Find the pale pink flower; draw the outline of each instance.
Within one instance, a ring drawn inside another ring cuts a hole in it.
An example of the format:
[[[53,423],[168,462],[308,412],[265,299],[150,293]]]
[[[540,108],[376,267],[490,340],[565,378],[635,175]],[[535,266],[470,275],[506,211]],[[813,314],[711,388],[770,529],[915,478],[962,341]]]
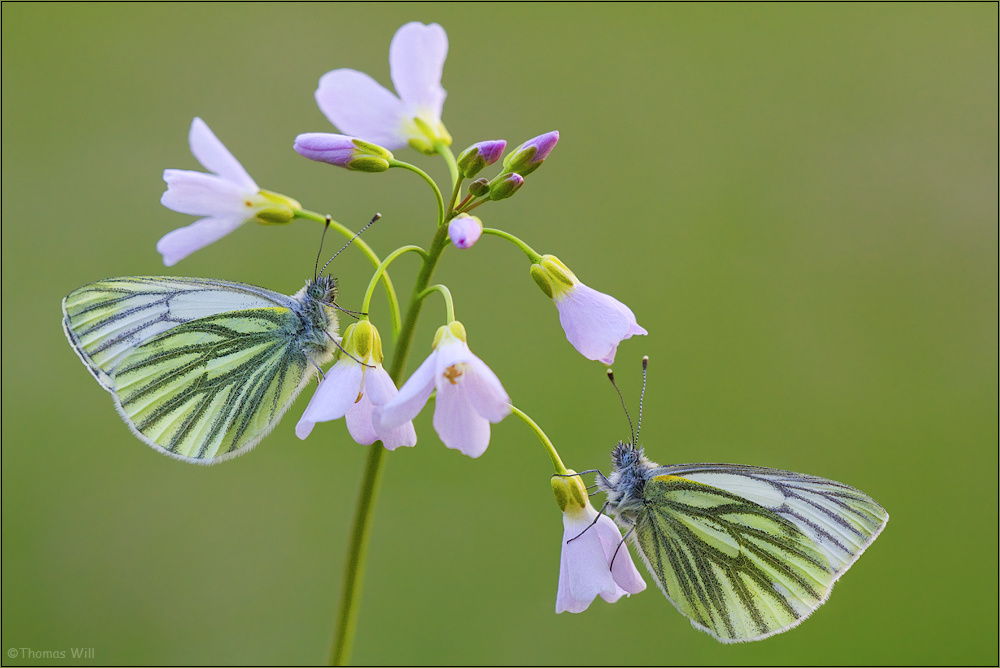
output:
[[[435,429],[444,444],[474,458],[482,455],[488,447],[491,433],[489,423],[497,423],[510,414],[510,400],[498,378],[488,366],[472,353],[467,344],[464,326],[457,320],[441,328],[436,333],[434,350],[400,389],[399,394],[385,405],[375,410],[374,423],[383,428],[392,428],[414,418],[424,406],[433,391],[437,390],[433,423]]]

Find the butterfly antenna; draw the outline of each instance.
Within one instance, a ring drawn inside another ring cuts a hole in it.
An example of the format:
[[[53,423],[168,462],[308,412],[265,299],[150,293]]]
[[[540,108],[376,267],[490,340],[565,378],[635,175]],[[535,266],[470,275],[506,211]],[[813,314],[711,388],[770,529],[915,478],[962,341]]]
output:
[[[608,367],[607,372],[608,378],[616,391],[621,401],[622,406],[630,425],[630,431],[632,435],[632,443],[636,444],[636,433],[635,431],[621,392],[618,387],[614,379],[613,370]]]
[[[646,387],[647,374],[648,360],[648,356],[644,356],[642,360],[643,374],[643,383],[639,403],[639,407],[638,422],[635,434],[635,440],[634,445],[638,445],[637,440],[641,427],[643,400]]]
[[[322,274],[330,263],[367,229],[378,220],[382,217],[380,213],[376,213],[369,223],[362,228],[339,250],[327,261],[322,270],[318,274]]]
[[[318,279],[319,272],[318,271],[318,265],[321,255],[326,233],[329,228],[331,221],[331,217],[328,213],[323,230],[314,268],[314,282]]]

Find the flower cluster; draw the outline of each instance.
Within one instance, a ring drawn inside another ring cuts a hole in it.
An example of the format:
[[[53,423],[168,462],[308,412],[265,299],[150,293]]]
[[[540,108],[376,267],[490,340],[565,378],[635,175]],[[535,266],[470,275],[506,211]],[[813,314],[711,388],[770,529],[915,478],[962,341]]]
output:
[[[370,249],[366,251],[377,267],[359,312],[360,319],[333,340],[339,350],[335,364],[325,372],[294,431],[301,440],[311,435],[317,423],[345,418],[348,431],[355,442],[393,450],[417,444],[413,421],[433,395],[433,426],[442,444],[475,459],[486,453],[492,426],[514,412],[538,428],[514,407],[498,376],[469,348],[466,327],[455,318],[451,294],[445,286],[426,284],[447,245],[467,251],[486,235],[512,242],[529,257],[529,275],[556,307],[567,339],[585,358],[611,364],[622,341],[647,333],[627,305],[584,284],[555,255],[537,253],[515,235],[485,226],[476,208],[513,197],[551,155],[561,136],[554,130],[526,140],[504,156],[506,140],[481,140],[454,156],[451,151],[452,138],[441,119],[446,95],[440,81],[448,51],[448,38],[442,26],[409,23],[397,30],[388,50],[393,93],[366,74],[352,69],[336,69],[320,77],[315,102],[339,133],[307,132],[294,138],[293,149],[305,158],[355,172],[380,173],[396,167],[415,172],[433,187],[439,207],[435,237],[429,251],[409,244],[380,259]],[[282,225],[301,219],[334,224],[345,236],[353,234],[328,217],[307,210],[294,199],[261,188],[200,118],[194,118],[189,135],[190,151],[209,173],[168,169],[162,175],[168,187],[160,201],[172,210],[202,218],[167,234],[156,245],[168,267],[251,221],[266,225]],[[615,523],[593,509],[578,477],[559,469],[551,484],[563,514],[564,534],[555,611],[582,612],[598,594],[610,603],[645,588]],[[421,303],[436,291],[444,297],[449,314],[431,341],[431,352],[398,389]],[[380,279],[385,283],[394,313],[394,335],[403,358],[394,378],[383,367],[383,339],[369,319],[371,292]],[[403,252],[420,252],[424,264],[413,293],[413,306],[403,325],[388,274],[389,264]],[[453,179],[450,203],[430,177],[393,153],[409,148],[428,156],[440,155],[446,159]],[[487,178],[481,172],[500,162],[499,172]]]

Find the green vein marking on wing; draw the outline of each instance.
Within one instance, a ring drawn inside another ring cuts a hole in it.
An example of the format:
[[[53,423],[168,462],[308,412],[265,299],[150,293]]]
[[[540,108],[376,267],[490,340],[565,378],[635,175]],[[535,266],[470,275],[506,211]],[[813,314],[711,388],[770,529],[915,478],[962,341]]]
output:
[[[226,458],[252,446],[268,433],[314,371],[300,348],[296,332],[299,325],[297,316],[286,308],[263,308],[229,312],[180,324],[146,342],[124,359],[114,376],[115,390],[121,413],[147,442],[179,458],[198,461]]]
[[[769,635],[796,624],[824,600],[835,578],[828,560],[808,536],[786,518],[739,495],[698,482],[664,474],[647,481],[643,495],[647,508],[637,516],[635,539],[649,567],[665,594],[694,624],[725,642],[747,641]]]

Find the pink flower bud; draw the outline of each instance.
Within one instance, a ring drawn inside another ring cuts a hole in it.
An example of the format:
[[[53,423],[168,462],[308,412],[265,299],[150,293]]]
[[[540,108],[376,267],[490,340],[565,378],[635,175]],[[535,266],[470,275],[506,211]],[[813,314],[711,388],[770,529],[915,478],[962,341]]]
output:
[[[456,248],[463,249],[470,248],[478,239],[482,233],[483,227],[479,218],[465,214],[460,214],[449,223],[449,237],[452,243]]]

